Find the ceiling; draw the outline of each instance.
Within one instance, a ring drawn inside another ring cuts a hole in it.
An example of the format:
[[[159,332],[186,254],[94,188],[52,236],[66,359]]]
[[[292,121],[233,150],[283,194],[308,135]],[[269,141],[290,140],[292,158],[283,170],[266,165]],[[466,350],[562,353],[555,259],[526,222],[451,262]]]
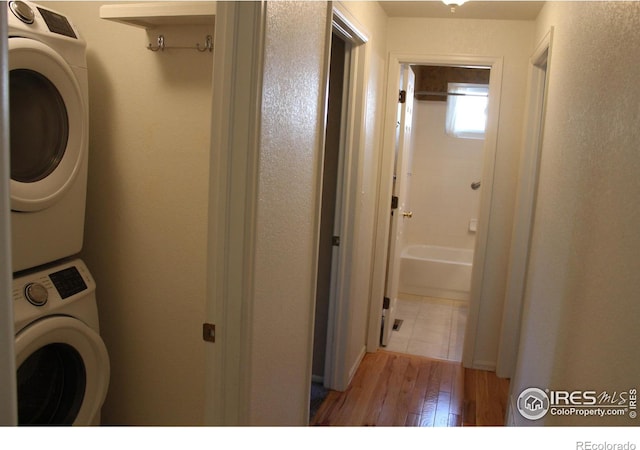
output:
[[[491,1],[481,1],[469,0],[464,4],[455,8],[455,12],[451,13],[451,8],[438,0],[429,0],[417,1],[383,1],[379,2],[389,17],[414,17],[437,18],[484,19],[507,20],[534,20],[537,16],[545,2],[541,1],[505,1],[501,0]]]

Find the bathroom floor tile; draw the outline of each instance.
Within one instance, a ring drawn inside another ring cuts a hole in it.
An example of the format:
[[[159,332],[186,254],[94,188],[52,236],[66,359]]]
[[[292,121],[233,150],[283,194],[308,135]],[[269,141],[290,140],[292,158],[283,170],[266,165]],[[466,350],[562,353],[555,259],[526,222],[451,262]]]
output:
[[[411,334],[411,339],[423,342],[435,343],[448,342],[451,329],[450,323],[434,324],[436,325],[427,322],[417,321],[413,328],[413,332]]]
[[[451,316],[453,307],[450,305],[445,305],[438,303],[433,304],[427,303],[423,303],[420,307],[420,309],[418,313],[418,317],[423,318],[437,316]]]
[[[467,302],[429,297],[421,297],[409,294],[401,294],[398,300],[396,318],[403,320],[400,329],[392,332],[389,344],[385,347],[387,350],[445,360],[456,361],[461,361],[465,330],[468,312]]]
[[[385,348],[386,350],[395,352],[404,353],[408,353],[407,348],[408,348],[409,338],[401,337],[393,332],[388,344]]]
[[[448,355],[448,345],[445,343],[431,343],[409,340],[407,348],[406,353],[414,355],[423,356],[438,359],[447,359]]]

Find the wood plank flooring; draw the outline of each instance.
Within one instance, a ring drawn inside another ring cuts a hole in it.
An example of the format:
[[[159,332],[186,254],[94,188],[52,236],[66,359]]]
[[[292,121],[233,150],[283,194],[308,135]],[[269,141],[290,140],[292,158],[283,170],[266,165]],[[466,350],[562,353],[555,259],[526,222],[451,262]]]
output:
[[[331,391],[312,420],[310,425],[327,426],[412,426],[435,427],[460,426],[498,426],[504,424],[509,384],[508,380],[496,378],[496,373],[465,369],[458,363],[430,359],[417,356],[381,351],[365,356],[346,392]]]

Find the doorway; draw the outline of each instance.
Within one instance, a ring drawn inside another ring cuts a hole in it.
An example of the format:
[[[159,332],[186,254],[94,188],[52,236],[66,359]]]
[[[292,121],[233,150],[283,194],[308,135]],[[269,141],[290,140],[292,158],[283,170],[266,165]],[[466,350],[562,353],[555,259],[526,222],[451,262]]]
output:
[[[320,216],[321,220],[318,256],[316,315],[314,325],[314,346],[312,370],[312,381],[321,383],[326,389],[339,390],[346,389],[364,353],[364,342],[359,342],[362,349],[360,357],[355,362],[351,353],[353,336],[352,310],[360,303],[350,294],[357,249],[357,210],[360,163],[364,151],[362,137],[366,97],[366,44],[368,39],[353,23],[353,18],[341,10],[340,5],[334,5],[330,36],[326,44],[332,48],[327,58],[327,95],[325,141],[325,153],[323,157],[323,181]],[[361,321],[362,331],[364,337],[366,321]]]
[[[335,300],[335,275],[337,267],[339,246],[340,214],[339,208],[341,197],[343,158],[344,145],[343,140],[344,130],[345,89],[348,89],[348,72],[344,71],[348,64],[350,45],[333,31],[331,42],[325,140],[323,163],[323,170],[318,254],[317,280],[315,310],[310,411],[311,419],[327,393],[325,385],[325,374],[330,316],[331,302]]]
[[[319,241],[314,338],[314,347],[312,373],[314,381],[322,382],[324,378],[330,303],[332,296],[332,276],[335,266],[337,249],[339,245],[339,234],[335,231],[340,229],[338,210],[341,195],[340,184],[342,163],[343,109],[345,86],[345,78],[349,74],[344,72],[348,55],[348,44],[337,33],[332,33],[325,143],[324,153],[320,235]]]
[[[489,71],[488,88],[488,103],[486,113],[486,129],[482,149],[480,176],[458,181],[461,189],[474,191],[472,184],[478,188],[476,193],[477,216],[464,219],[460,225],[466,232],[475,235],[470,263],[464,263],[473,266],[470,276],[468,296],[468,312],[462,312],[455,320],[453,314],[454,308],[461,305],[455,303],[466,299],[454,299],[443,308],[439,307],[441,315],[447,316],[449,320],[448,326],[442,326],[444,333],[449,333],[446,341],[441,339],[440,358],[447,359],[452,355],[467,367],[474,367],[475,338],[480,307],[484,268],[484,264],[491,210],[491,198],[496,147],[502,70],[502,59],[490,57],[470,57],[391,54],[389,63],[387,105],[384,141],[385,150],[381,160],[381,185],[378,221],[379,230],[386,230],[384,235],[380,231],[375,246],[387,245],[389,240],[388,207],[392,191],[393,169],[393,162],[388,155],[395,144],[396,124],[394,107],[397,103],[400,69],[402,65],[457,68],[471,68]],[[380,317],[384,304],[382,296],[379,301],[375,291],[373,291],[370,331],[368,345],[370,349],[378,347],[380,326]],[[386,259],[376,258],[374,265],[374,274],[385,273]],[[453,340],[457,340],[455,354],[449,355],[454,320],[456,322]],[[447,297],[442,295],[425,295],[437,301]],[[416,317],[416,310],[407,312],[409,317]],[[446,190],[441,189],[440,196],[446,199]],[[446,345],[447,354],[444,354],[443,345]],[[398,332],[402,332],[402,324]]]
[[[407,171],[407,190],[404,201],[406,206],[402,255],[400,259],[398,291],[394,328],[384,346],[387,350],[460,363],[468,310],[470,285],[481,189],[485,127],[489,89],[490,69],[473,67],[414,65],[410,69],[415,73],[415,89],[411,109],[411,126],[404,126],[411,134],[405,156],[411,163]],[[399,180],[397,162],[395,182]],[[399,263],[390,258],[390,263]]]

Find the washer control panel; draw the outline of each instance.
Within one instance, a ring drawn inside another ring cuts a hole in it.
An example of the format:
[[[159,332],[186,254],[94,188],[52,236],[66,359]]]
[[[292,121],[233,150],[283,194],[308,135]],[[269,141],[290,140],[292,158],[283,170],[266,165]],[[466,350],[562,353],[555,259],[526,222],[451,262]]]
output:
[[[18,20],[28,25],[37,26],[37,21],[44,21],[47,27],[50,32],[78,40],[78,37],[68,19],[63,15],[27,1],[13,0],[8,2],[9,9]]]
[[[53,267],[52,269],[24,275],[14,279],[13,286],[13,296],[15,301],[25,299],[33,305],[38,307],[46,305],[49,300],[53,300],[64,301],[77,294],[80,294],[88,290],[94,284],[86,267],[79,259],[70,263],[61,266]]]
[[[18,332],[31,323],[41,318],[53,315],[65,315],[85,318],[81,320],[93,327],[98,327],[96,295],[95,297],[96,284],[87,267],[81,259],[76,259],[60,263],[56,263],[17,273],[14,276],[12,287],[14,322],[15,331]]]
[[[87,289],[87,285],[78,270],[77,266],[72,266],[65,269],[49,274],[49,276],[62,299],[64,299],[81,292]]]

